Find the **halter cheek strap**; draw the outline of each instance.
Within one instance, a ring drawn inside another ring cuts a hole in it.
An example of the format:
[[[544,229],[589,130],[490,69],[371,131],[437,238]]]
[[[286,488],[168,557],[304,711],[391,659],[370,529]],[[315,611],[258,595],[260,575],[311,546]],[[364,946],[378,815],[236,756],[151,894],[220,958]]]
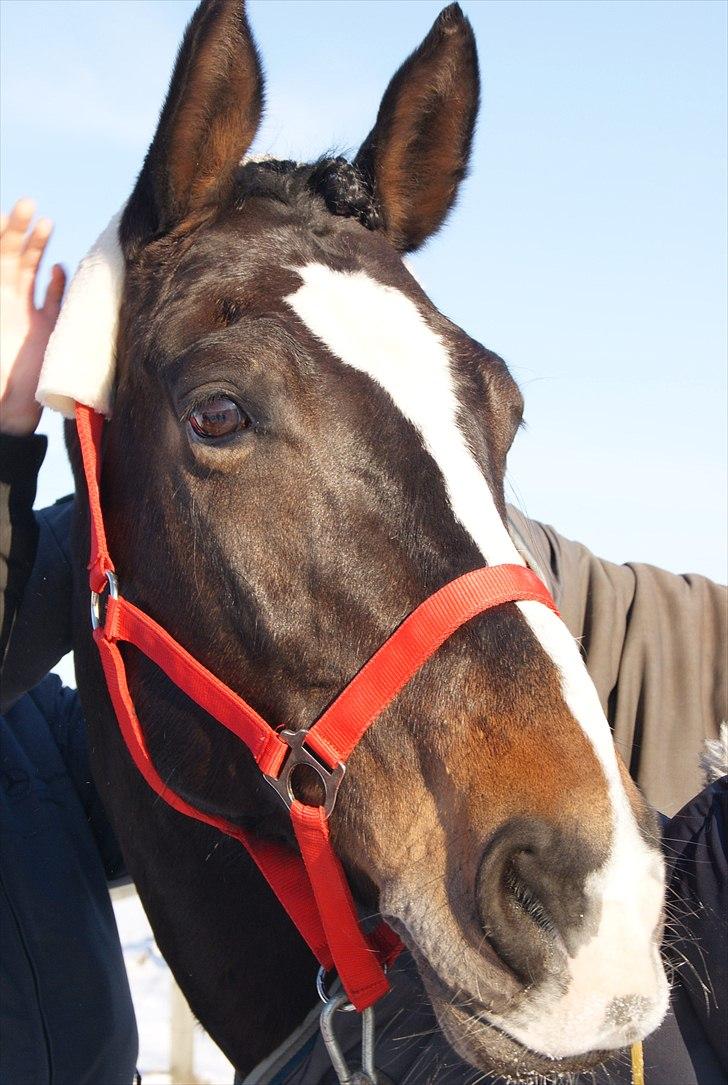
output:
[[[115,570],[108,548],[100,500],[101,441],[105,419],[90,408],[76,404],[76,422],[87,487],[91,526],[89,580],[92,596],[92,624],[112,704],[129,754],[149,786],[174,810],[217,829],[243,844],[323,968],[336,968],[348,997],[359,1012],[370,1006],[389,989],[385,971],[403,946],[385,922],[368,934],[361,929],[344,871],[331,843],[328,822],[351,753],[368,728],[423,665],[458,628],[483,612],[513,601],[534,600],[557,610],[548,590],[533,572],[519,564],[480,568],[455,579],[428,598],[409,615],[311,727],[304,730],[278,732],[246,702],[198,662],[154,620],[119,594]],[[161,668],[173,683],[246,745],[261,772],[287,805],[301,855],[277,844],[263,841],[221,817],[203,812],[179,796],[158,774],[152,762],[133,703],[119,643],[131,643]],[[316,770],[325,785],[325,805],[309,807],[295,798],[292,783],[293,770],[302,763]],[[100,616],[102,594],[107,596],[103,623]]]

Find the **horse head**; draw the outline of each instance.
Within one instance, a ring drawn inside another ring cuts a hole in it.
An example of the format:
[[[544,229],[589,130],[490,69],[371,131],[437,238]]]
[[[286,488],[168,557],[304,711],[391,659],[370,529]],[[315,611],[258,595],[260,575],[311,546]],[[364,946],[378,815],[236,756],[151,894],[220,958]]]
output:
[[[503,361],[438,312],[401,258],[428,239],[447,217],[467,168],[479,99],[477,55],[471,27],[456,3],[446,9],[390,82],[373,127],[352,163],[325,157],[312,164],[246,158],[263,110],[263,78],[255,45],[239,0],[204,0],[183,41],[157,131],[119,227],[126,269],[117,346],[117,386],[106,442],[103,487],[112,547],[127,594],[268,719],[292,729],[309,726],[409,612],[446,582],[482,564],[524,563],[508,533],[503,488],[506,455],[521,420],[523,400]],[[667,987],[660,959],[664,874],[653,818],[615,753],[607,722],[574,641],[556,615],[537,602],[507,604],[470,622],[451,637],[375,722],[353,754],[330,822],[334,843],[362,906],[385,915],[412,952],[442,1028],[455,1049],[478,1068],[545,1073],[584,1068],[655,1028],[666,1010]],[[286,810],[258,774],[246,749],[171,686],[152,664],[129,651],[131,683],[156,765],[184,796],[267,837],[293,843]],[[301,797],[317,802],[317,777],[297,782]]]

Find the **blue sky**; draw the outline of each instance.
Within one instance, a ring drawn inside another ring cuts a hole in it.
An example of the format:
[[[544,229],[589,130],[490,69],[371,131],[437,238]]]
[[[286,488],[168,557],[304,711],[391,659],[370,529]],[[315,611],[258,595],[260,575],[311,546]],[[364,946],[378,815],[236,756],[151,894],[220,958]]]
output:
[[[586,0],[463,1],[477,34],[484,84],[484,100],[470,178],[446,227],[415,260],[415,269],[434,301],[448,316],[506,359],[525,393],[528,427],[517,439],[510,463],[510,497],[523,508],[615,561],[639,560],[726,577],[726,5],[718,0],[593,2]],[[177,44],[195,4],[186,0],[5,0],[2,4],[2,207],[28,192],[58,224],[50,255],[71,268],[128,194],[155,126]],[[442,5],[425,0],[250,0],[249,9],[268,75],[268,112],[255,149],[287,157],[309,158],[326,149],[354,150],[369,129],[389,77],[426,31]],[[46,422],[54,438],[39,497],[46,502],[70,486],[56,423]]]

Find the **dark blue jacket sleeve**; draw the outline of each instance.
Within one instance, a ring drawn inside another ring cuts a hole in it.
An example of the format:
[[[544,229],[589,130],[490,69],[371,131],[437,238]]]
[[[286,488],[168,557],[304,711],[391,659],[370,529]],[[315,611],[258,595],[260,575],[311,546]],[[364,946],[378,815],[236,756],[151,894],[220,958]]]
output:
[[[47,446],[46,438],[35,434],[21,437],[0,433],[0,586],[0,662],[4,659],[7,645],[15,623],[17,613],[35,557],[38,534],[38,527],[32,512],[38,474]]]
[[[42,679],[72,647],[72,569],[69,550],[70,529],[73,512],[73,499],[67,498],[35,514],[37,530],[37,544],[34,561],[20,600],[2,665],[2,694],[0,709],[4,712],[23,694],[38,684]]]
[[[670,870],[668,905],[668,953],[673,947],[676,980],[673,1002],[684,1036],[694,1037],[693,1043],[687,1042],[695,1059],[707,1058],[707,1048],[720,1063],[724,1081],[728,1081],[728,777],[724,777],[707,788],[670,820],[663,836]]]
[[[125,868],[119,847],[92,779],[88,753],[86,727],[77,692],[63,685],[57,676],[50,675],[28,695],[46,719],[49,730],[85,813],[91,831],[95,839],[108,882],[125,876]]]
[[[0,1084],[56,1082],[60,1085],[131,1085],[137,1052],[137,1034],[123,957],[106,881],[121,868],[119,852],[91,782],[82,717],[75,692],[63,688],[58,677],[51,674],[0,718],[0,818],[4,832],[0,861]]]

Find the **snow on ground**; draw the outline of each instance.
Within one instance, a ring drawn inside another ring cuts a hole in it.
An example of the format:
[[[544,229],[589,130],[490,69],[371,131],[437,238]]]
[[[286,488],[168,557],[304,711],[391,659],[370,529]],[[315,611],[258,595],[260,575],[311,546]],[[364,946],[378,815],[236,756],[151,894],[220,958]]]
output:
[[[193,1076],[171,1076],[173,1057],[171,1049],[172,993],[172,976],[159,951],[139,899],[131,887],[112,892],[115,912],[135,1008],[140,1042],[138,1067],[145,1085],[233,1085],[233,1067],[194,1018],[185,1005],[187,1026],[193,1031]]]

